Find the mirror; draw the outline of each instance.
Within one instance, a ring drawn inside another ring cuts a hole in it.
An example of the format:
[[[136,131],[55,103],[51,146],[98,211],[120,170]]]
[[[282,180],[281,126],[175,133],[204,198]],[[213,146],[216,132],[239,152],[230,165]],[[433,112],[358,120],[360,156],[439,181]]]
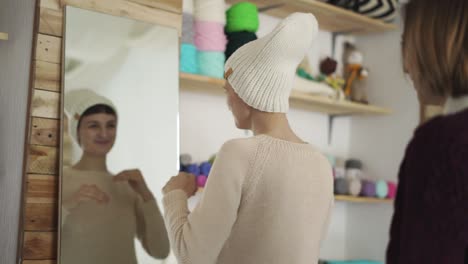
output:
[[[161,212],[162,188],[171,175],[176,175],[178,171],[178,35],[176,29],[160,26],[66,6],[66,21],[64,51],[64,111],[62,132],[61,215],[59,258],[61,264],[90,263],[106,264],[111,263],[160,263],[169,254],[169,243]]]

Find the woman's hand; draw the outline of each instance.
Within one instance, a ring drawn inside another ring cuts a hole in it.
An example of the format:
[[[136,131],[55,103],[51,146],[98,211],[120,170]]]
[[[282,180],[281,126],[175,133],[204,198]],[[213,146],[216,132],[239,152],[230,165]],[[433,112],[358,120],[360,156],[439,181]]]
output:
[[[135,192],[139,194],[145,202],[150,200],[154,200],[154,196],[150,190],[147,186],[143,176],[140,170],[136,169],[132,170],[126,170],[121,172],[115,176],[114,176],[113,180],[116,182],[128,182],[129,184]]]
[[[83,184],[72,196],[62,202],[64,206],[67,210],[72,210],[76,207],[83,202],[94,202],[98,204],[107,204],[110,200],[109,196],[97,186],[94,184]]]
[[[190,197],[195,194],[197,190],[196,177],[192,174],[187,173],[183,172],[180,172],[177,176],[173,176],[166,184],[163,188],[163,194],[169,193],[171,191],[178,189],[180,189],[186,192],[187,196]]]

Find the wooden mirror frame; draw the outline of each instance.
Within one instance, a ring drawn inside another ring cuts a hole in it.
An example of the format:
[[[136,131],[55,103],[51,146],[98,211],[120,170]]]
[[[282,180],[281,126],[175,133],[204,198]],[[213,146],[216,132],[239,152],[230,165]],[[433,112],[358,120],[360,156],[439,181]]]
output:
[[[119,16],[170,27],[177,29],[180,37],[182,24],[182,0],[36,0],[35,23],[33,37],[33,50],[31,60],[31,75],[27,117],[23,182],[18,247],[18,263],[27,264],[50,264],[57,263],[58,244],[59,194],[59,187],[61,183],[59,175],[61,160],[61,129],[62,125],[63,83],[62,76],[64,56],[63,50],[64,12],[66,5],[113,15]]]

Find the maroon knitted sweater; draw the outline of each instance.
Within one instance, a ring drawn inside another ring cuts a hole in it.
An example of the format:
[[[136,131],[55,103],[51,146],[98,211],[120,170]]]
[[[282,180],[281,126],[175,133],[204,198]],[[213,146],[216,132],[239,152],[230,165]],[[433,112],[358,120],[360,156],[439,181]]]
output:
[[[466,110],[451,115],[435,118],[419,127],[416,131],[413,138],[407,147],[405,156],[400,168],[399,177],[399,186],[395,203],[395,209],[390,232],[390,240],[387,251],[386,264],[465,264],[468,245],[468,110]]]

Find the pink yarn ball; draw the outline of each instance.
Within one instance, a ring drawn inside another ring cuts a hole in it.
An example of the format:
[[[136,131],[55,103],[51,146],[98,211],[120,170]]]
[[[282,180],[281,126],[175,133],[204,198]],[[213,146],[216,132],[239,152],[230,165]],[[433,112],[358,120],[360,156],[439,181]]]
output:
[[[396,196],[397,187],[396,183],[392,182],[388,181],[390,182],[387,182],[388,186],[388,193],[387,198],[394,199]]]
[[[200,187],[205,187],[207,179],[207,176],[203,175],[199,175],[201,176],[197,176],[197,186]]]
[[[199,21],[195,20],[194,25],[195,36],[194,37],[194,43],[198,50],[203,51],[215,51],[224,52],[226,48],[227,41],[226,37],[224,33],[224,25],[220,23],[215,22]]]

